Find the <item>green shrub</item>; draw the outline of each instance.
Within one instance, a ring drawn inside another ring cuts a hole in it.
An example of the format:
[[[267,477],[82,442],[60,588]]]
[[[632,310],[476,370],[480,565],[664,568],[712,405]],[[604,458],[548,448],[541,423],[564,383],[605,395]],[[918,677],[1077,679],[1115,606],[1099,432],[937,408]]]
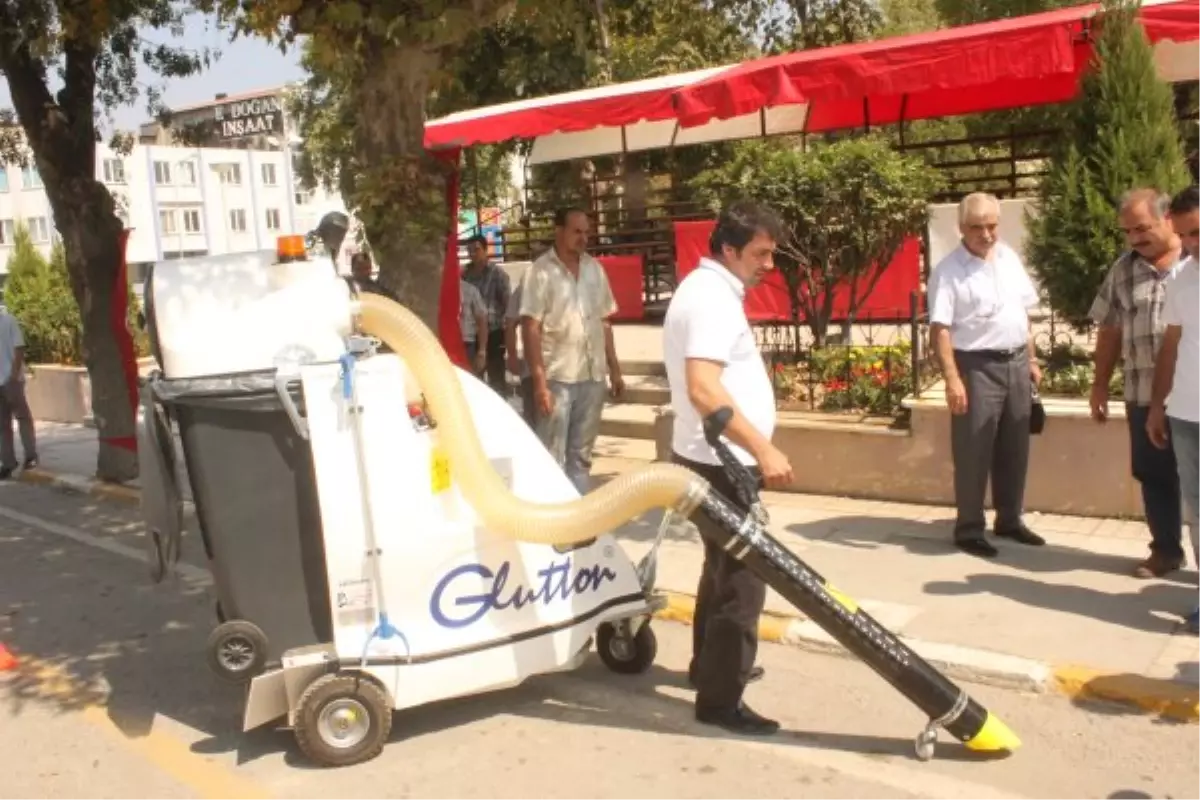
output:
[[[7,263],[8,276],[4,289],[4,303],[21,325],[26,344],[26,362],[83,366],[82,324],[79,309],[70,285],[64,248],[60,240],[55,242],[48,262],[36,248],[25,225],[19,221],[15,229],[14,248]],[[131,287],[129,293],[129,328],[134,337],[136,355],[140,357],[148,353],[148,342],[138,323],[139,305]]]

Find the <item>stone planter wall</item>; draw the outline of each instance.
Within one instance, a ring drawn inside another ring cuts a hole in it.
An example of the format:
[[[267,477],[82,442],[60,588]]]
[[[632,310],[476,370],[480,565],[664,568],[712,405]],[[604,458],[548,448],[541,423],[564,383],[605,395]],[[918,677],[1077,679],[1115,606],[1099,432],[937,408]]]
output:
[[[949,413],[940,394],[904,403],[911,411],[911,425],[908,431],[851,422],[822,422],[810,416],[781,413],[774,440],[793,465],[796,492],[937,505],[954,505]],[[1130,474],[1129,438],[1122,406],[1112,403],[1110,421],[1102,426],[1089,419],[1086,401],[1045,400],[1048,419],[1043,434],[1033,437],[1025,503],[1027,511],[1101,517],[1143,518],[1140,489]],[[669,458],[672,413],[664,407],[655,423],[658,459]]]
[[[26,379],[26,394],[34,420],[43,421],[82,424],[91,417],[91,396],[90,381],[86,368],[43,364],[31,364]]]

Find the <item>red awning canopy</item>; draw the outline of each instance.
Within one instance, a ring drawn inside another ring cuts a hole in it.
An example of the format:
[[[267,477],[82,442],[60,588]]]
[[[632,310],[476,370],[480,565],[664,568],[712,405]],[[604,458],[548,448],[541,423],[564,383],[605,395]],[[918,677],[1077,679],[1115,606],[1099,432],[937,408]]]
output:
[[[915,119],[947,116],[1066,101],[1074,96],[1093,50],[1085,29],[1100,7],[1097,3],[1038,14],[863,43],[802,51],[751,61],[675,91],[674,101],[680,124],[686,128],[786,105],[808,105],[806,131],[814,132]],[[1199,0],[1180,0],[1142,7],[1139,14],[1149,40],[1187,42],[1197,40]]]

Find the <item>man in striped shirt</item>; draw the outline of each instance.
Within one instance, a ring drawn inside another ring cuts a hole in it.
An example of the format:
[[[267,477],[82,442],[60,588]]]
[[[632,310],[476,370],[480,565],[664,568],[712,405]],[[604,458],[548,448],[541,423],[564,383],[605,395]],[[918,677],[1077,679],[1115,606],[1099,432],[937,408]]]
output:
[[[1137,565],[1133,575],[1140,578],[1161,577],[1180,568],[1185,560],[1182,545],[1181,495],[1174,449],[1155,447],[1146,431],[1152,401],[1155,363],[1165,328],[1163,305],[1166,285],[1179,269],[1182,257],[1180,241],[1174,232],[1168,214],[1170,197],[1156,190],[1142,188],[1127,193],[1120,204],[1119,221],[1130,249],[1116,260],[1100,288],[1088,315],[1100,327],[1095,352],[1095,376],[1090,399],[1092,417],[1101,424],[1108,419],[1109,384],[1119,358],[1124,370],[1124,400],[1131,444],[1132,472],[1141,485],[1144,508],[1152,539],[1149,557]]]

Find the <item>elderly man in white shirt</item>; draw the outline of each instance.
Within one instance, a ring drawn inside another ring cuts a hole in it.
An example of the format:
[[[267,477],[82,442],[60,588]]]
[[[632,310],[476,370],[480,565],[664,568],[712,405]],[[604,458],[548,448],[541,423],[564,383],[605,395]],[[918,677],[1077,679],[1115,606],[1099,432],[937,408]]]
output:
[[[936,266],[929,280],[928,297],[932,343],[945,379],[946,397],[950,411],[956,509],[955,544],[964,551],[982,557],[995,557],[999,551],[985,539],[985,495],[990,476],[996,517],[994,529],[996,536],[1027,545],[1043,545],[1045,541],[1023,523],[1023,506],[1030,440],[1030,421],[1034,385],[1042,379],[1031,339],[1028,309],[1038,306],[1039,298],[1017,253],[998,239],[1000,203],[992,194],[974,193],[964,198],[959,207],[960,245]]]
[[[1146,429],[1152,443],[1161,450],[1173,445],[1194,558],[1200,565],[1200,260],[1200,195],[1195,185],[1179,193],[1171,202],[1170,211],[1172,225],[1188,257],[1166,284],[1163,308],[1164,338],[1156,358],[1152,394]],[[1190,633],[1200,633],[1200,609],[1193,609],[1185,620]]]

